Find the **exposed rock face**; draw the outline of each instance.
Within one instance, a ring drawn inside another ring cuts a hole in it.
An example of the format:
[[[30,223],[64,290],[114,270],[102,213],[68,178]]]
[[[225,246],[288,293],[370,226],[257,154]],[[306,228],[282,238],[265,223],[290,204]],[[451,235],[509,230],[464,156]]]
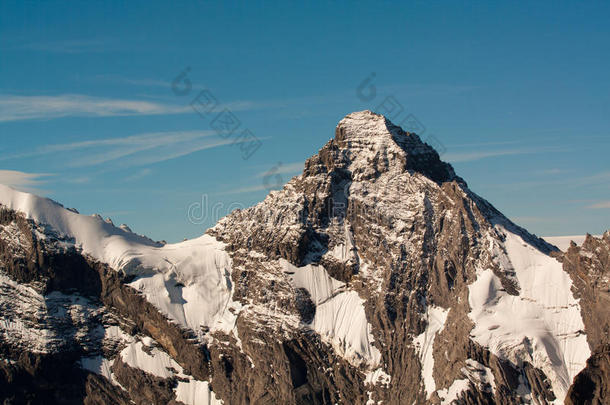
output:
[[[231,213],[200,239],[162,247],[106,222],[65,211],[48,202],[0,191],[0,339],[0,396],[13,402],[82,403],[215,403],[220,399],[227,404],[396,404],[429,403],[501,404],[607,401],[609,233],[563,253],[509,221],[487,202],[470,191],[462,178],[415,134],[406,133],[379,115],[366,111],[348,115],[338,125],[335,137],[307,162],[302,174],[252,208]],[[53,374],[49,365],[60,361],[69,381]],[[29,339],[44,331],[42,339]]]
[[[606,232],[601,238],[595,238],[589,234],[580,248],[573,243],[562,258],[564,268],[571,276],[574,281],[574,294],[580,301],[582,315],[589,344],[593,352],[584,370],[578,374],[566,400],[567,404],[602,404],[609,401],[610,396],[608,382],[610,378],[610,232]]]

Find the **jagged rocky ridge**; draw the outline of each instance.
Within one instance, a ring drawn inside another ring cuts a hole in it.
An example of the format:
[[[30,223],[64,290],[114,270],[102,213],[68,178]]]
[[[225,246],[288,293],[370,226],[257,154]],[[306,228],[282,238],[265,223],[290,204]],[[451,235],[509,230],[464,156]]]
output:
[[[8,403],[86,403],[285,404],[542,403],[601,403],[608,400],[608,322],[610,234],[588,240],[564,253],[512,223],[490,204],[470,191],[463,179],[415,134],[405,133],[382,116],[366,111],[348,115],[338,124],[335,137],[306,162],[304,172],[256,206],[230,214],[199,239],[165,246],[93,217],[82,216],[51,201],[0,187],[0,396]]]

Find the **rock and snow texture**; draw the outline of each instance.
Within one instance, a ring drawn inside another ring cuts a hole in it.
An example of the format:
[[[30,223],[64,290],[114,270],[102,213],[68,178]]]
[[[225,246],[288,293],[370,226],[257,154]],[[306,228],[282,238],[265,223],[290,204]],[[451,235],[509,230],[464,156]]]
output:
[[[85,349],[95,350],[96,341],[91,341],[90,336],[95,337],[99,332],[96,322],[103,312],[100,308],[84,297],[76,295],[67,295],[56,291],[45,296],[30,286],[25,285],[15,282],[0,272],[0,341],[6,342],[16,348],[34,353],[54,353],[72,345],[76,341],[82,343]]]
[[[175,244],[162,245],[117,227],[97,216],[85,216],[66,209],[54,201],[25,193],[0,185],[0,204],[24,214],[38,223],[50,226],[50,232],[55,232],[87,255],[135,278],[130,285],[139,291],[165,315],[179,324],[192,330],[201,337],[202,329],[230,331],[234,328],[235,314],[240,306],[231,300],[231,261],[222,244],[209,235]]]
[[[447,405],[456,403],[461,394],[469,390],[471,386],[473,386],[480,390],[488,392],[495,392],[496,388],[495,382],[492,370],[476,361],[468,358],[465,366],[461,368],[461,372],[467,378],[455,380],[447,389],[437,391],[441,405]]]
[[[569,276],[562,268],[561,263],[524,242],[521,237],[503,229],[498,228],[505,237],[504,245],[508,261],[514,269],[519,288],[519,295],[510,295],[504,290],[498,277],[489,269],[482,269],[478,272],[476,281],[469,286],[469,302],[472,309],[469,315],[475,325],[471,333],[475,341],[488,348],[495,354],[516,364],[527,362],[544,371],[549,378],[558,401],[562,401],[575,376],[582,370],[591,353],[588,345],[578,302],[574,298],[571,290],[572,282]]]
[[[381,354],[373,344],[374,339],[371,333],[371,326],[367,320],[364,307],[364,302],[355,291],[345,291],[345,284],[331,277],[325,269],[321,266],[310,265],[298,268],[282,259],[281,264],[285,272],[292,273],[293,282],[296,287],[306,289],[317,308],[311,326],[323,339],[331,344],[335,351],[356,366],[364,362],[368,367],[373,368],[379,364]]]
[[[589,344],[606,342],[605,327],[593,328],[608,280],[601,242],[590,241],[585,249],[564,254],[509,221],[490,204],[470,191],[462,178],[415,134],[405,132],[380,115],[364,111],[350,114],[340,121],[333,139],[305,163],[305,172],[252,208],[232,212],[202,237],[176,244],[158,243],[95,216],[83,216],[54,202],[0,186],[0,345],[14,356],[1,362],[4,371],[17,366],[20,350],[43,359],[77,346],[78,371],[89,370],[87,390],[97,395],[98,403],[167,403],[174,400],[189,404],[245,403],[466,403],[560,402],[589,357]],[[100,285],[91,289],[82,281],[61,289],[62,276],[88,270]],[[23,213],[29,220],[18,219],[6,209]],[[569,274],[564,271],[568,262],[575,264]]]

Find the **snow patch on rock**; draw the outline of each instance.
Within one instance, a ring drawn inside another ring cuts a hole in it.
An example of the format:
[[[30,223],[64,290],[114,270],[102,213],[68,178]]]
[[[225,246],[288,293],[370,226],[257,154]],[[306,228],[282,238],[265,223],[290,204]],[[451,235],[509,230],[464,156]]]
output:
[[[176,374],[183,374],[182,367],[176,362],[165,352],[155,347],[147,347],[147,351],[144,350],[145,344],[141,340],[130,344],[120,352],[121,360],[131,367],[142,370],[149,374],[162,378],[170,378]]]
[[[369,384],[376,385],[381,384],[386,386],[390,386],[389,385],[391,381],[391,376],[386,373],[381,367],[376,369],[369,372],[365,374],[365,381],[364,379],[365,384]]]
[[[440,405],[449,405],[455,403],[457,400],[459,395],[468,390],[470,386],[470,379],[459,379],[454,381],[449,388],[437,391],[438,396],[441,400]]]
[[[179,381],[175,390],[176,396],[176,400],[187,405],[218,405],[223,404],[223,400],[217,399],[208,382],[206,381],[189,380],[188,382]]]
[[[428,399],[436,389],[436,385],[433,375],[434,366],[433,349],[436,334],[442,330],[446,321],[449,310],[432,305],[427,307],[426,314],[427,325],[425,330],[413,340],[422,366],[421,373],[427,394]]]
[[[371,367],[378,366],[382,355],[377,348],[373,345],[374,339],[371,332],[371,326],[367,320],[363,300],[356,291],[344,290],[345,284],[331,277],[322,266],[309,265],[299,268],[284,260],[280,260],[280,263],[286,273],[292,273],[292,280],[295,287],[304,288],[308,291],[316,307],[316,312],[310,327],[320,335],[323,340],[331,345],[337,354],[345,358],[353,365],[359,365],[364,363]]]

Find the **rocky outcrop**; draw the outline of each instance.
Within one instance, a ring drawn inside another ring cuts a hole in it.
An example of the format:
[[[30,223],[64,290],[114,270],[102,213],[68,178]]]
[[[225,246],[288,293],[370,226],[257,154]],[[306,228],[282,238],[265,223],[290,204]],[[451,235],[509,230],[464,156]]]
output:
[[[565,401],[566,405],[599,405],[607,403],[610,395],[608,384],[610,377],[610,345],[606,344],[599,347],[588,360],[586,368],[577,375]]]
[[[582,317],[584,322],[588,340],[593,352],[587,363],[586,368],[578,374],[566,400],[566,404],[602,404],[608,401],[609,396],[608,383],[610,376],[610,232],[606,232],[601,238],[596,238],[588,234],[581,247],[573,243],[561,258],[565,271],[569,273],[574,283],[574,295],[580,299]]]

